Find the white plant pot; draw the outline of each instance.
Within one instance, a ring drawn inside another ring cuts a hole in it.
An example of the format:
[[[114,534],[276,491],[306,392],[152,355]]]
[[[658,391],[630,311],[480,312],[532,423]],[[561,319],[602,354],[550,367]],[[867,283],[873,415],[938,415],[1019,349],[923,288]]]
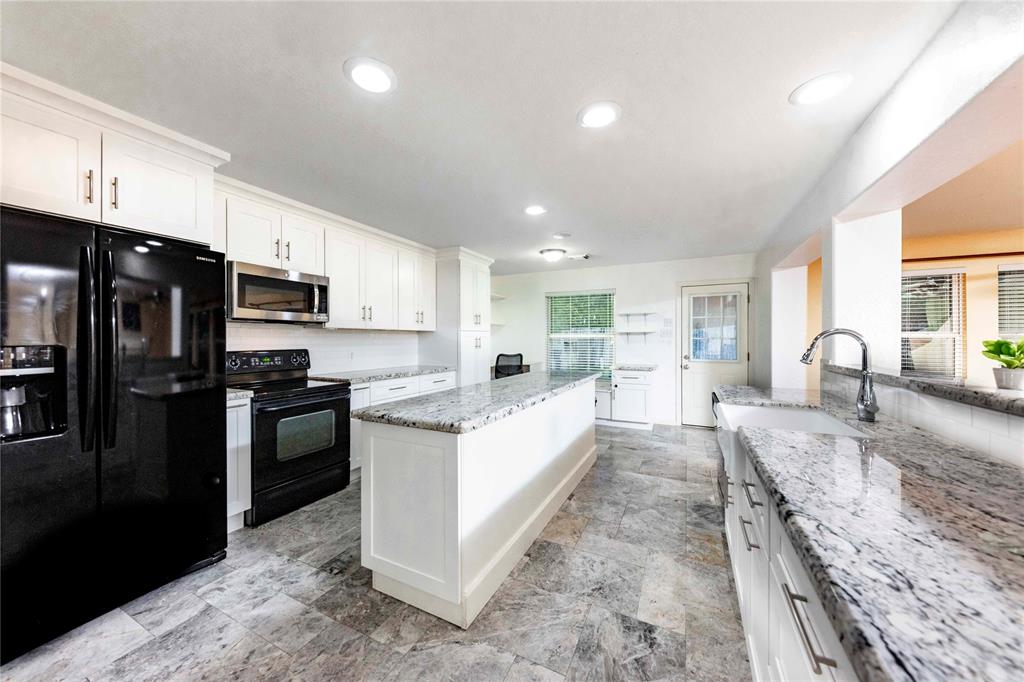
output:
[[[1008,369],[1010,368],[993,368],[993,370],[997,387],[1001,389],[1024,390],[1024,368]]]

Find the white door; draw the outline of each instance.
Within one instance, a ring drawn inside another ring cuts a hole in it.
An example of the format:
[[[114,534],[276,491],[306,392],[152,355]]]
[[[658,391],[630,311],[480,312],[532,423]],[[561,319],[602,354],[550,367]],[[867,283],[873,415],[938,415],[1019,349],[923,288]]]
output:
[[[418,283],[417,287],[419,299],[420,321],[419,329],[425,331],[434,331],[436,327],[436,261],[432,256],[420,255],[417,272]]]
[[[287,213],[282,216],[281,228],[282,252],[281,266],[285,269],[309,274],[324,275],[324,226]]]
[[[213,235],[212,211],[213,193],[213,169],[172,152],[116,133],[104,132],[102,136],[103,180],[103,195],[102,222],[210,245]]]
[[[420,330],[420,315],[417,272],[419,256],[415,252],[399,249],[397,270],[398,328],[405,330]]]
[[[0,202],[99,222],[101,215],[101,129],[81,120],[9,93],[3,93],[0,123],[0,174]]]
[[[325,231],[325,273],[329,280],[329,320],[325,326],[331,328],[363,328],[367,326],[364,299],[364,239],[344,231],[332,228]]]
[[[398,248],[371,240],[367,240],[364,255],[364,281],[365,303],[367,307],[367,327],[377,329],[397,329],[397,270]]]
[[[747,330],[748,283],[688,286],[682,288],[680,317],[681,323],[681,387],[682,423],[686,425],[714,426],[714,418],[711,408],[711,390],[717,384],[746,384],[748,371]]]
[[[281,267],[281,212],[271,207],[237,197],[229,196],[227,200],[227,256],[229,260],[239,261],[277,268]]]

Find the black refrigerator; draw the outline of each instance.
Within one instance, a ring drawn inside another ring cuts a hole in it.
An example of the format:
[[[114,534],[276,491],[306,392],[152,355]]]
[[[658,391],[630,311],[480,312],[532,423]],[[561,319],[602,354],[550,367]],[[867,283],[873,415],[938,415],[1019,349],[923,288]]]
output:
[[[0,353],[0,617],[0,657],[4,662],[177,576],[223,558],[226,544],[225,315],[223,255],[188,243],[3,207],[0,216]]]

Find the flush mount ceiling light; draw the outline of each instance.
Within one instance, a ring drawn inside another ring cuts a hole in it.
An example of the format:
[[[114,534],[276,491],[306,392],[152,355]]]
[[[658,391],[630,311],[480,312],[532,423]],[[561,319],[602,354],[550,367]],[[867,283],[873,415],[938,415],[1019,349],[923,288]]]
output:
[[[559,261],[566,255],[566,251],[563,249],[542,249],[539,254],[547,261],[553,263]]]
[[[140,245],[138,245],[133,247],[136,252],[142,254],[148,253],[150,249],[148,247]]]
[[[845,72],[832,72],[814,78],[797,87],[789,96],[789,102],[794,105],[807,105],[819,103],[837,95],[846,89],[852,81],[852,75]]]
[[[347,77],[360,88],[372,93],[384,93],[394,88],[397,79],[393,70],[387,65],[377,60],[364,57],[354,57],[347,60],[344,64],[344,71]]]
[[[552,235],[553,238],[559,240],[564,240],[570,238],[571,234],[564,232],[559,232]]]
[[[538,205],[530,205],[525,208],[524,211],[527,215],[536,216],[546,213],[546,209],[542,206]]]
[[[581,127],[588,128],[603,128],[617,121],[621,116],[621,107],[614,102],[606,101],[591,104],[583,108],[578,115],[578,123]]]

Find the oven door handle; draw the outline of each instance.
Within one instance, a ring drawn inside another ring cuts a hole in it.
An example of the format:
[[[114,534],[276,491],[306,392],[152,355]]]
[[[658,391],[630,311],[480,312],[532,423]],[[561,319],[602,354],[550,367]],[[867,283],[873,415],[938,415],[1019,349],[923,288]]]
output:
[[[311,399],[290,399],[279,401],[268,401],[264,403],[255,402],[253,410],[254,414],[258,414],[274,412],[282,410],[321,404],[343,400],[347,401],[350,397],[350,393],[346,392],[345,393]]]

